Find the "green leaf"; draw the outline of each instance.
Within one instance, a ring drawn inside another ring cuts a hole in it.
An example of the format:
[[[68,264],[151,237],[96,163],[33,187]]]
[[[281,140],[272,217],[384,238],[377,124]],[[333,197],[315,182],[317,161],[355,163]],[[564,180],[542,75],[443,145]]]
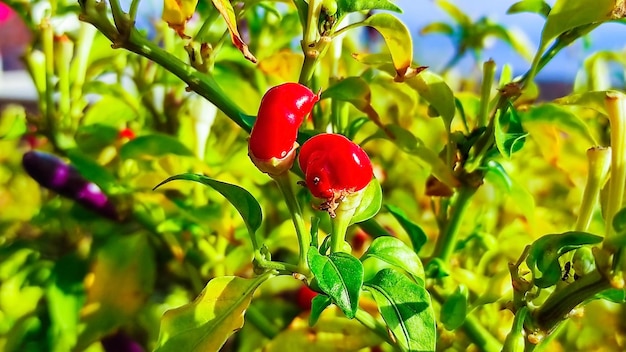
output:
[[[70,351],[75,346],[78,333],[79,317],[80,310],[84,303],[86,295],[85,294],[84,280],[86,273],[86,263],[75,255],[69,255],[63,257],[55,263],[54,267],[51,274],[51,282],[46,291],[46,301],[47,299],[51,323],[50,332],[53,338],[54,350],[63,350]]]
[[[546,20],[542,33],[540,47],[543,47],[555,38],[565,32],[584,25],[607,21],[613,19],[613,12],[616,0],[579,0],[575,1],[569,0],[557,0],[550,12]]]
[[[432,22],[427,25],[420,30],[420,34],[424,35],[429,34],[436,33],[443,34],[449,36],[453,35],[455,31],[453,27],[449,24],[442,22]]]
[[[84,178],[98,185],[105,193],[109,193],[113,187],[119,184],[116,178],[105,168],[96,162],[91,158],[81,153],[77,148],[67,150],[67,155],[71,163],[79,172]]]
[[[455,114],[455,109],[456,107],[454,95],[450,87],[445,82],[441,76],[426,70],[412,78],[405,80],[405,83],[418,92],[418,94],[432,106],[443,119],[445,126],[449,130]]]
[[[449,167],[440,159],[438,154],[426,147],[422,141],[415,136],[409,131],[398,125],[392,124],[388,124],[374,134],[366,138],[361,144],[362,145],[368,141],[374,139],[386,139],[394,143],[403,151],[418,158],[431,167],[431,173],[441,181],[452,188],[456,186],[458,182]]]
[[[520,150],[524,145],[527,134],[523,128],[518,114],[514,107],[509,102],[509,107],[505,112],[500,114],[495,120],[495,135],[496,145],[499,151],[504,157],[509,158],[514,153]]]
[[[83,125],[78,128],[76,132],[75,139],[76,143],[81,150],[86,153],[97,153],[106,147],[112,145],[117,139],[120,131],[115,127],[99,123],[95,123],[88,125]]]
[[[322,294],[318,294],[312,299],[311,304],[311,311],[309,317],[309,326],[314,326],[318,321],[320,316],[325,309],[332,303],[331,299],[327,296]]]
[[[340,252],[331,253],[329,256],[322,256],[315,247],[310,247],[307,258],[311,270],[317,280],[320,289],[330,297],[333,303],[339,307],[350,320],[355,316],[358,306],[358,302],[364,274],[362,263],[356,258],[348,253]]]
[[[410,239],[415,253],[419,253],[422,247],[427,241],[428,238],[420,226],[415,223],[410,219],[406,215],[401,209],[395,206],[389,204],[385,204],[385,207],[400,224],[407,233]]]
[[[145,233],[128,236],[112,236],[97,253],[91,272],[87,275],[91,278],[86,286],[87,298],[81,312],[80,331],[75,350],[82,350],[118,328],[125,323],[136,317],[145,304],[153,289],[156,276],[156,264],[153,250]]]
[[[486,170],[485,179],[496,187],[498,191],[508,196],[527,219],[532,220],[535,214],[535,200],[528,190],[510,177],[508,173],[501,164],[494,160],[489,160],[486,167],[481,169]]]
[[[545,235],[538,239],[532,244],[526,259],[526,264],[533,273],[534,283],[537,287],[544,288],[549,287],[555,284],[560,280],[562,275],[559,260],[560,256],[572,250],[579,248],[584,245],[588,245],[600,243],[603,239],[603,237],[584,232],[576,231],[573,231],[560,234],[551,234]]]
[[[169,154],[184,156],[193,156],[194,154],[176,138],[162,134],[152,134],[150,135],[140,136],[124,144],[120,149],[120,156],[124,159],[136,159],[144,157],[158,157]]]
[[[595,299],[601,299],[620,304],[626,303],[626,291],[623,289],[608,289],[594,296]]]
[[[370,258],[375,258],[405,271],[411,275],[415,281],[423,285],[425,281],[425,275],[423,266],[421,261],[417,254],[403,242],[395,237],[387,236],[382,236],[377,238],[373,241],[368,249],[363,255],[361,260],[364,261]]]
[[[404,350],[413,351],[434,351],[437,338],[434,314],[429,294],[424,287],[417,284],[404,275],[392,269],[383,269],[370,281],[365,284],[363,288],[371,293],[375,300],[382,316],[398,343]]]
[[[436,0],[436,4],[444,10],[449,15],[460,25],[464,27],[469,27],[473,25],[472,19],[466,15],[463,11],[450,2],[441,0]]]
[[[371,91],[368,83],[362,77],[348,77],[337,82],[326,89],[321,95],[321,99],[325,99],[330,98],[351,103],[357,109],[367,114],[368,118],[378,126],[382,126],[382,123],[378,114],[371,105]]]
[[[244,325],[244,313],[250,304],[252,297],[257,288],[271,276],[267,273],[255,279],[246,279],[230,276],[218,277],[210,280],[199,296],[193,302],[178,308],[172,309],[165,312],[162,319],[156,351],[160,352],[175,351],[218,351],[230,336]]]
[[[388,0],[337,0],[338,12],[342,13],[346,13],[355,12],[366,10],[388,10],[397,12],[402,13],[401,9],[390,1]]]
[[[259,204],[252,194],[245,189],[239,186],[215,180],[203,175],[189,173],[185,173],[169,177],[153,188],[153,190],[169,182],[176,180],[184,180],[197,182],[213,188],[221,194],[235,207],[242,217],[248,228],[252,233],[256,232],[262,224],[262,212]]]
[[[626,230],[626,208],[623,208],[615,214],[612,220],[612,225],[616,233],[620,234],[625,232]]]
[[[382,190],[379,181],[375,178],[373,178],[365,189],[360,203],[357,207],[350,221],[350,225],[368,220],[378,213],[382,205]]]
[[[132,107],[123,99],[108,95],[107,95],[89,107],[81,123],[84,125],[89,125],[98,123],[114,127],[118,127],[124,123],[136,119],[138,115],[137,111]]]
[[[378,31],[383,37],[391,55],[393,64],[396,72],[396,78],[401,82],[407,73],[411,74],[416,73],[409,70],[413,60],[413,49],[412,40],[410,32],[404,23],[396,17],[390,14],[384,13],[377,13],[366,19],[363,24],[371,27]]]
[[[608,115],[605,102],[608,95],[617,95],[624,96],[624,93],[618,91],[612,90],[606,91],[598,91],[588,92],[580,94],[575,94],[558,99],[554,101],[555,104],[566,105],[573,105],[580,106],[594,110],[606,116]]]
[[[511,5],[507,11],[507,14],[513,14],[520,13],[524,12],[535,13],[545,18],[550,14],[551,8],[549,4],[542,0],[523,0]]]
[[[10,139],[20,137],[27,132],[27,125],[26,112],[23,106],[10,104],[3,109],[0,115],[0,139]]]
[[[541,105],[535,106],[520,114],[521,118],[525,123],[538,122],[543,122],[553,126],[557,126],[568,132],[573,132],[581,136],[591,145],[598,145],[598,144],[586,123],[579,118],[578,115],[556,104],[543,104]]]
[[[441,308],[441,317],[440,319],[446,329],[450,331],[455,330],[461,326],[462,326],[465,321],[468,311],[468,291],[466,287],[461,284],[451,295],[447,297]]]

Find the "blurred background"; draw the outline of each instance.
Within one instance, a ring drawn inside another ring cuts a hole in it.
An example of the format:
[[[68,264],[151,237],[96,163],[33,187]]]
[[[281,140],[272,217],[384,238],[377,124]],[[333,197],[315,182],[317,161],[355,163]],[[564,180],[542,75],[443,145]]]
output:
[[[406,23],[414,37],[415,58],[418,64],[428,66],[436,72],[441,72],[454,56],[455,45],[450,37],[436,33],[423,34],[422,30],[429,24],[435,22],[444,22],[454,26],[454,20],[431,0],[395,0],[397,4],[406,11],[398,16]],[[22,67],[20,56],[30,36],[20,20],[4,3],[0,1],[0,52],[2,56],[2,68],[6,73],[0,79],[0,100],[34,100],[36,96],[35,91],[25,72],[21,72]],[[566,90],[574,79],[585,58],[593,52],[603,50],[623,50],[626,44],[619,38],[626,38],[626,26],[616,23],[606,24],[595,30],[584,40],[575,42],[572,46],[563,51],[538,75],[537,80],[545,84],[552,84],[557,88]],[[526,13],[509,15],[505,12],[515,1],[478,0],[474,1],[450,0],[475,22],[484,19],[507,28],[520,43],[527,44],[527,49],[531,54],[538,45],[543,21],[538,15]],[[520,74],[528,68],[530,62],[504,41],[491,37],[485,41],[485,49],[478,58],[482,61],[493,58],[498,65],[510,64],[516,74]],[[140,6],[141,16],[138,20],[138,27],[150,30],[154,20],[160,19],[162,0],[142,0]],[[460,75],[469,75],[476,69],[476,56],[465,55],[454,64],[453,72]],[[556,0],[549,0],[549,4],[553,5]],[[122,0],[123,4],[131,1]]]

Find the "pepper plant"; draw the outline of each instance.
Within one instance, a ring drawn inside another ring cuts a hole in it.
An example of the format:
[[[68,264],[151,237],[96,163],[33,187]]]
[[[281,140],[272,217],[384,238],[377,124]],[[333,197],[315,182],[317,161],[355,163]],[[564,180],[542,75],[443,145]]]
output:
[[[537,75],[560,51],[606,22],[623,23],[626,7],[617,0],[522,1],[512,5],[508,13],[531,12],[546,19],[537,50],[524,73],[514,78],[511,67],[495,58],[484,62],[478,91],[453,91],[446,74],[468,50],[479,56],[485,36],[496,35],[525,52],[506,28],[483,19],[476,23],[448,2],[438,2],[459,24],[433,23],[422,32],[442,31],[456,38],[457,52],[440,76],[413,58],[413,40],[418,40],[395,14],[402,8],[391,0],[226,1],[164,0],[162,18],[147,26],[140,0],[11,1],[7,3],[25,19],[35,39],[23,59],[39,95],[36,113],[12,104],[1,115],[2,198],[10,205],[0,215],[2,247],[0,251],[0,345],[5,350],[106,350],[147,349],[159,351],[350,350],[418,351],[453,350],[508,351],[622,349],[621,317],[624,307],[626,212],[623,208],[626,177],[626,97],[606,71],[606,61],[624,62],[617,53],[602,52],[590,56],[576,79],[573,93],[549,102],[538,100]],[[357,40],[361,26],[379,32],[385,45],[374,53]]]

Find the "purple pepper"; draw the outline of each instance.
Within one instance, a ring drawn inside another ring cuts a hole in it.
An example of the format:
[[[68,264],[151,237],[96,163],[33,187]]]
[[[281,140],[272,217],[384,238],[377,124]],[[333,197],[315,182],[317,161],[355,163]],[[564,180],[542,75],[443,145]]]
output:
[[[123,332],[119,331],[111,335],[110,335],[102,339],[101,342],[103,347],[106,352],[144,352],[144,350],[139,343],[136,342]]]
[[[110,200],[96,184],[87,180],[73,167],[54,155],[37,151],[28,151],[23,156],[22,163],[24,168],[29,175],[42,186],[58,193],[63,196],[74,200],[83,206],[103,216],[113,220],[119,220],[119,215]]]

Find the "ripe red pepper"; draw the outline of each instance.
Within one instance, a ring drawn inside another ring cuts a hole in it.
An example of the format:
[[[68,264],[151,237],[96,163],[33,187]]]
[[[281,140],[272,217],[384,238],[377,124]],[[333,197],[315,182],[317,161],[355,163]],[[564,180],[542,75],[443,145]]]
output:
[[[291,168],[295,155],[295,151],[298,146],[296,140],[298,130],[304,119],[311,111],[314,105],[319,99],[319,95],[315,94],[307,87],[297,83],[284,83],[268,90],[261,101],[257,119],[251,132],[249,143],[249,157],[261,171],[274,175],[280,174]]]
[[[332,215],[338,201],[347,195],[364,189],[369,183],[373,176],[372,164],[368,156],[362,148],[344,136],[336,134],[319,134],[306,141],[300,149],[299,164],[305,175],[305,185],[311,192],[313,196],[327,200],[320,208],[328,211]]]
[[[301,285],[296,294],[296,301],[298,305],[303,311],[307,311],[311,310],[312,300],[318,293],[314,291],[306,285]]]

